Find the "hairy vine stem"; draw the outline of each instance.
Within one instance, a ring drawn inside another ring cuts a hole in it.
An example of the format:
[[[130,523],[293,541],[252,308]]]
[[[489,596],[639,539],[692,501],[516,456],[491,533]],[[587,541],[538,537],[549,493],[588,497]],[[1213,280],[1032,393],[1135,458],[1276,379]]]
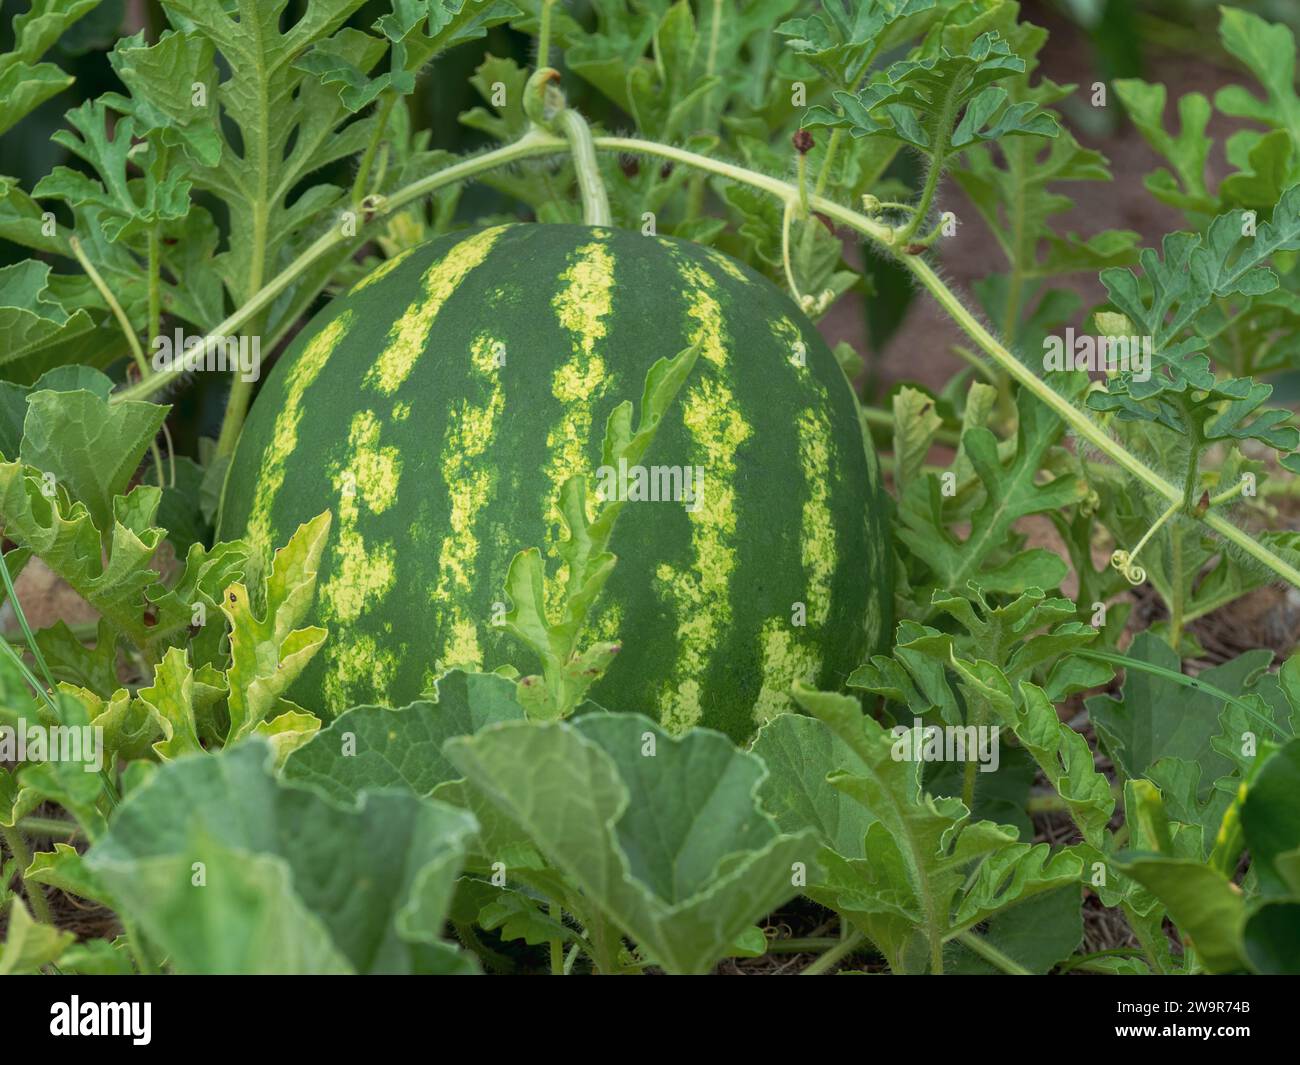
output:
[[[606,192],[596,159],[592,136],[586,121],[579,112],[567,107],[560,113],[557,120],[570,146],[581,198],[585,223],[594,226],[612,226],[612,216]]]
[[[822,975],[828,973],[834,966],[856,951],[862,948],[866,941],[865,936],[860,932],[853,930],[848,935],[844,936],[832,947],[802,970],[800,975]]]
[[[33,916],[40,923],[49,925],[54,922],[41,884],[28,879],[27,870],[32,861],[32,854],[22,831],[16,827],[10,827],[0,824],[0,835],[15,861],[18,874],[26,889]]]
[[[924,258],[904,252],[899,230],[815,193],[808,198],[811,209],[863,235],[899,261],[963,331],[1009,376],[1052,410],[1076,434],[1169,503],[1183,503],[1185,493],[1137,458],[1021,361],[990,332],[947,285]],[[570,151],[569,141],[535,126],[512,144],[459,162],[408,185],[391,196],[375,199],[373,215],[381,217],[443,186],[471,178],[480,173],[531,158]],[[635,155],[657,156],[767,192],[786,204],[799,201],[799,187],[782,179],[671,145],[632,137],[600,136],[592,138],[593,149]],[[227,334],[265,307],[312,264],[345,239],[336,225],[205,338],[205,350],[217,335]],[[1193,515],[1218,535],[1296,587],[1300,587],[1300,570],[1220,515],[1212,511]],[[184,372],[171,369],[114,393],[114,401],[148,398]]]
[[[1033,975],[1030,971],[994,946],[985,938],[971,931],[964,931],[955,936],[956,940],[1008,975]]]

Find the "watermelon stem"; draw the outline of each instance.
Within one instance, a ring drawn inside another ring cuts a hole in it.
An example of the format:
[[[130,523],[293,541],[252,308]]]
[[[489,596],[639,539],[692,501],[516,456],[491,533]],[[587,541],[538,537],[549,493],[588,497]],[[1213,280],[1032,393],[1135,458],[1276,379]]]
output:
[[[567,107],[559,114],[559,122],[570,145],[582,203],[584,223],[594,226],[612,226],[612,217],[606,192],[596,159],[592,135],[585,119],[576,111]]]
[[[535,130],[563,136],[568,143],[580,194],[585,224],[596,226],[612,226],[612,217],[589,126],[581,114],[568,106],[565,96],[558,86],[561,74],[553,68],[542,66],[529,77],[524,90],[524,109]]]
[[[549,57],[552,16],[552,10],[555,0],[543,0],[540,11],[537,53],[537,64],[539,68],[549,67]]]

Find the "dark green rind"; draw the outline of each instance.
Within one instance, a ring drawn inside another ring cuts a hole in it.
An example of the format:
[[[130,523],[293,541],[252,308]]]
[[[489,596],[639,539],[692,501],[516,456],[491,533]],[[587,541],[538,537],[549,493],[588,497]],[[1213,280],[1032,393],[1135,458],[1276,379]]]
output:
[[[506,344],[506,365],[498,372],[505,402],[490,449],[475,464],[491,474],[490,497],[473,527],[479,546],[471,592],[461,602],[478,626],[485,670],[507,663],[532,673],[538,665],[511,637],[486,625],[515,551],[546,542],[547,434],[561,417],[562,405],[552,394],[553,371],[570,357],[573,338],[560,324],[551,303],[573,252],[596,238],[605,243],[614,261],[613,306],[597,349],[614,373],[609,386],[592,405],[592,430],[585,453],[594,475],[607,414],[618,401],[638,402],[646,371],[656,359],[673,356],[692,342],[687,302],[696,292],[681,271],[695,263],[710,277],[729,337],[726,374],[702,357],[661,429],[645,464],[686,465],[701,461],[683,421],[684,396],[710,382],[727,385],[751,431],[736,453],[734,568],[729,584],[730,624],[720,631],[700,681],[702,721],[742,741],[752,735],[763,667],[760,633],[773,618],[788,627],[793,603],[808,599],[808,582],[801,556],[802,509],[809,487],[800,463],[796,422],[800,412],[814,406],[829,417],[833,447],[825,471],[837,552],[826,621],[790,633],[820,649],[824,663],[815,683],[835,687],[888,637],[892,599],[886,500],[869,443],[864,443],[849,385],[823,340],[783,293],[743,266],[744,281],[732,276],[710,252],[689,242],[572,225],[510,226],[444,303],[429,334],[427,349],[391,400],[363,386],[362,379],[386,346],[390,327],[421,292],[422,277],[467,236],[461,233],[419,247],[381,281],[338,298],[310,323],[274,368],[248,418],[225,489],[220,536],[243,535],[286,389],[289,367],[315,335],[339,315],[352,313],[351,325],[304,396],[297,442],[271,510],[271,546],[284,542],[297,524],[338,503],[330,467],[347,456],[349,423],[358,410],[373,409],[382,423],[380,446],[398,448],[402,462],[395,505],[379,515],[362,508],[357,527],[368,546],[389,540],[397,568],[391,590],[350,625],[321,617],[320,596],[311,620],[331,628],[328,644],[369,634],[398,664],[386,691],[358,682],[331,704],[324,697],[328,655],[323,651],[289,693],[297,703],[328,715],[360,702],[406,703],[420,694],[448,637],[448,604],[433,601],[441,542],[449,530],[449,500],[439,464],[451,408],[458,402],[484,403],[492,385],[469,361],[473,338],[485,329]],[[657,717],[661,692],[679,663],[678,608],[655,573],[661,563],[688,570],[694,560],[690,518],[678,503],[644,503],[625,507],[611,545],[620,561],[595,611],[613,599],[621,605],[623,651],[590,696],[605,705]],[[770,323],[784,317],[794,324],[806,349],[807,373],[800,378]],[[321,569],[322,583],[337,568],[337,521]],[[407,421],[390,420],[393,399],[412,405]]]

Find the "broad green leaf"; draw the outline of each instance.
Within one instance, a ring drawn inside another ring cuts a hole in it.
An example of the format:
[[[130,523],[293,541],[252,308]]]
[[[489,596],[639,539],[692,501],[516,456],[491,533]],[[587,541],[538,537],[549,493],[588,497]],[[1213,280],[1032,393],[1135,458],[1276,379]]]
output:
[[[796,688],[796,701],[821,721],[858,757],[861,769],[832,771],[829,782],[862,805],[876,819],[868,827],[863,858],[824,855],[828,878],[816,882],[809,894],[853,921],[885,953],[894,971],[942,971],[944,942],[996,914],[1037,894],[1080,881],[1083,860],[1076,854],[1017,842],[1016,830],[985,821],[970,822],[970,811],[956,798],[935,798],[921,790],[921,762],[900,757],[899,743],[914,731],[908,728],[887,732],[850,697]]]
[[[1005,743],[1006,733],[1005,726],[999,740],[996,771],[976,772],[970,809],[973,820],[986,820],[1017,829],[1021,840],[1034,839],[1036,829],[1026,809],[1039,772],[1039,766],[1025,749]],[[956,760],[930,764],[923,777],[925,789],[936,795],[962,797],[964,793],[966,764]],[[905,723],[915,726],[915,721]]]
[[[1022,904],[992,917],[980,936],[1003,954],[1034,974],[1044,974],[1069,957],[1079,946],[1083,937],[1083,926],[1080,887],[1072,884],[1034,896]],[[1001,970],[959,944],[955,944],[956,958],[949,971],[961,975],[974,974],[987,975],[998,974]]]
[[[187,456],[171,456],[167,462],[168,472],[157,515],[157,522],[167,530],[167,536],[178,556],[188,551],[193,543],[208,543],[212,538],[211,524],[202,515],[202,495],[205,470]],[[143,476],[152,477],[151,469]]]
[[[49,265],[33,260],[25,261],[0,268],[0,344],[0,362],[9,370],[14,363],[44,349],[82,337],[95,328],[94,320],[84,308],[70,308],[53,295],[49,285],[50,271]],[[14,434],[11,415],[6,414],[6,431],[0,441],[0,454],[17,458],[19,437]],[[18,386],[5,381],[6,390],[18,391]],[[20,428],[25,411],[25,406],[17,420]]]
[[[35,0],[29,7],[12,18],[13,50],[0,55],[0,134],[4,133],[40,104],[72,84],[74,79],[52,63],[38,62],[71,25],[95,8],[100,0]]]
[[[1120,870],[1137,881],[1159,898],[1173,920],[1210,972],[1234,972],[1244,967],[1241,945],[1242,928],[1246,917],[1245,903],[1239,889],[1220,873],[1195,860],[1160,856],[1155,857],[1138,854],[1115,863]]]
[[[210,757],[186,758],[167,764],[123,802],[107,835],[92,848],[85,863],[125,912],[167,953],[178,972],[256,973],[333,972],[402,973],[442,971],[455,963],[454,952],[441,939],[442,924],[472,821],[465,813],[428,800],[394,793],[365,794],[354,808],[337,806],[313,792],[280,785],[268,771],[269,749],[258,741]]]
[[[84,503],[96,528],[106,530],[112,526],[115,497],[123,495],[144,454],[166,417],[167,406],[137,401],[109,404],[107,396],[83,388],[75,391],[32,390],[27,397],[28,407],[19,459],[66,486],[73,499]]]
[[[1172,820],[1201,830],[1200,852],[1208,857],[1225,814],[1233,799],[1232,793],[1216,789],[1212,791],[1208,799],[1203,798],[1201,765],[1176,756],[1158,758],[1146,771],[1147,778],[1159,788],[1164,806]]]
[[[783,832],[796,832],[811,828],[816,830],[820,842],[843,856],[862,857],[866,830],[875,819],[872,813],[829,782],[827,776],[832,770],[864,771],[862,760],[830,729],[817,719],[795,714],[780,714],[761,727],[750,750],[761,758],[768,772],[759,789],[759,799]]]
[[[1269,975],[1300,975],[1300,901],[1286,900],[1271,900],[1256,908],[1247,919],[1242,932],[1244,955],[1256,973]]]
[[[1129,850],[1112,860],[1116,868],[1141,886],[1142,892],[1127,892],[1130,914],[1144,914],[1149,933],[1158,929],[1165,908],[1188,946],[1196,948],[1198,961],[1211,972],[1230,972],[1242,969],[1241,929],[1247,910],[1242,892],[1219,867],[1203,858],[1201,833],[1171,820],[1162,793],[1148,780],[1129,781],[1125,788],[1125,818],[1130,829]],[[1160,959],[1167,972],[1171,961]]]
[[[1300,895],[1292,870],[1278,867],[1278,860],[1300,848],[1300,740],[1293,739],[1266,760],[1251,782],[1241,809],[1241,824],[1252,859],[1252,867],[1258,875],[1261,890],[1266,893]]]
[[[448,743],[444,751],[472,786],[509,817],[606,917],[624,930],[653,962],[671,973],[706,973],[758,919],[795,894],[793,864],[812,861],[812,834],[783,835],[754,801],[763,773],[761,761],[737,750],[722,735],[700,729],[674,740],[648,719],[634,714],[588,714],[571,723],[510,722]]]
[[[462,776],[441,751],[445,742],[453,737],[474,735],[489,725],[523,719],[523,709],[515,699],[516,684],[500,676],[453,670],[436,681],[434,701],[421,700],[397,709],[364,705],[346,710],[286,760],[284,779],[314,786],[334,799],[352,800],[362,791],[391,788],[426,797],[440,784]]]
[[[1223,700],[1209,693],[1194,691],[1147,671],[1129,668],[1119,697],[1100,695],[1087,699],[1088,712],[1108,753],[1124,774],[1132,780],[1144,776],[1159,757],[1178,757],[1202,766],[1201,788],[1204,793],[1214,780],[1231,772],[1233,765],[1215,751],[1211,741],[1218,735]],[[1229,663],[1203,671],[1197,679],[1233,695],[1241,695],[1256,675],[1268,665],[1268,652],[1249,652]],[[1178,673],[1182,671],[1179,658],[1165,642],[1146,633],[1139,633],[1127,651],[1127,656]]]
[[[47,924],[35,922],[21,899],[14,899],[9,912],[9,920],[6,938],[0,946],[0,975],[29,974],[38,972],[46,966],[55,963],[76,938],[75,933],[59,930]]]

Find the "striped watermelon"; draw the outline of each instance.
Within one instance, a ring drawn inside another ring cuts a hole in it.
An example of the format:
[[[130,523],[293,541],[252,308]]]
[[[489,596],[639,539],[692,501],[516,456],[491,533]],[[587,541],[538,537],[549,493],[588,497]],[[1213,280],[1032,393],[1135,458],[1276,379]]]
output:
[[[289,696],[326,716],[362,701],[402,705],[449,667],[538,669],[529,651],[498,627],[507,566],[517,550],[539,545],[554,577],[558,489],[573,472],[586,471],[594,493],[606,416],[624,398],[637,402],[652,362],[702,341],[700,358],[660,429],[645,465],[704,468],[704,496],[692,512],[679,502],[644,502],[625,506],[610,546],[620,561],[593,612],[587,640],[620,640],[624,649],[589,696],[612,708],[646,712],[675,732],[702,723],[742,740],[771,715],[791,707],[786,691],[796,677],[835,687],[888,634],[891,596],[885,496],[843,372],[809,321],[768,281],[716,251],[684,241],[579,225],[516,224],[456,234],[408,250],[377,269],[318,314],[274,367],[250,413],[231,466],[223,501],[220,536],[245,536],[264,558],[303,521],[330,507],[335,515],[311,620],[330,629],[329,640]]]

